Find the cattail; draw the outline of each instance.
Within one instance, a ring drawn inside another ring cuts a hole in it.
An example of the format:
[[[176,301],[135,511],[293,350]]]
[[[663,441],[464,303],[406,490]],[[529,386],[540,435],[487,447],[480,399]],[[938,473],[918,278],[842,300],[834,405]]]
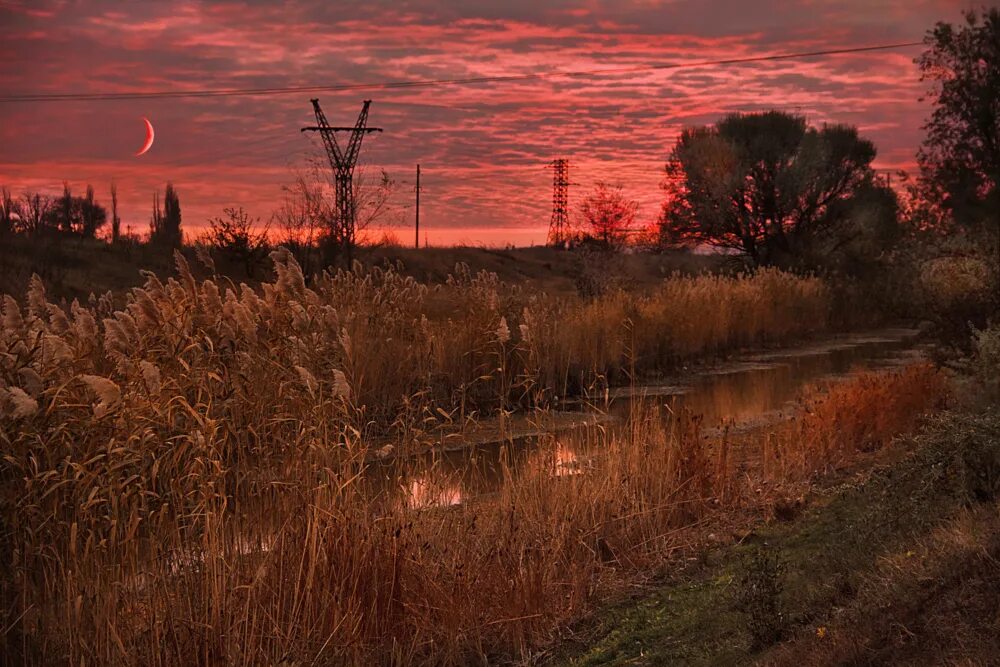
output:
[[[294,367],[298,374],[300,379],[311,396],[314,396],[318,386],[318,382],[314,376],[305,368],[301,366],[296,366]]]
[[[216,318],[222,313],[222,302],[217,284],[213,281],[209,280],[205,280],[202,285],[202,293],[204,301],[202,308],[205,313]]]
[[[161,389],[161,376],[159,368],[154,363],[144,360],[139,363],[144,383],[148,392],[152,396],[159,396]]]
[[[334,369],[333,371],[334,381],[332,390],[334,396],[345,398],[349,398],[351,393],[351,389],[345,374],[340,369]]]
[[[352,348],[352,343],[351,338],[346,328],[342,328],[340,339],[341,346],[343,347],[345,354],[349,357],[351,356]]]
[[[121,391],[117,384],[106,378],[93,375],[80,375],[79,379],[85,383],[100,401],[94,407],[94,416],[101,419],[111,408],[118,404],[121,398]]]
[[[128,354],[131,348],[128,336],[122,324],[116,319],[111,318],[107,318],[103,320],[105,331],[105,335],[104,342],[105,346],[110,352],[124,355]]]
[[[301,268],[290,251],[283,247],[279,247],[269,254],[274,264],[274,268],[278,278],[275,284],[276,294],[288,298],[302,294],[306,288]]]
[[[24,367],[19,370],[18,374],[22,379],[23,386],[31,396],[37,396],[44,391],[44,382],[42,378],[36,370],[30,367]]]
[[[287,304],[292,316],[292,327],[296,332],[303,333],[308,329],[309,323],[309,315],[305,308],[297,301],[291,300]]]
[[[27,295],[28,311],[31,316],[41,319],[47,314],[47,305],[45,289],[43,284],[40,278],[37,274],[33,274],[30,280]]]
[[[198,296],[196,283],[187,261],[179,250],[174,249],[174,258],[176,267],[187,292],[197,301]]]
[[[48,313],[51,332],[58,334],[64,334],[70,327],[69,321],[64,311],[57,304],[46,304],[46,308]]]
[[[216,271],[215,265],[207,246],[202,244],[195,245],[195,255],[199,262],[200,262],[210,271],[214,274]]]
[[[244,283],[241,283],[240,288],[240,301],[249,311],[255,313],[259,311],[263,304],[263,302],[253,289]]]
[[[143,289],[138,289],[133,292],[135,318],[137,322],[149,328],[158,327],[162,318],[159,308],[147,290]]]
[[[75,299],[71,307],[71,312],[73,316],[73,322],[72,327],[76,337],[80,340],[92,341],[96,339],[98,332],[96,321],[92,313],[88,310],[80,306]]]
[[[256,342],[257,338],[257,327],[249,309],[242,303],[234,303],[233,308],[233,316],[239,328],[241,334],[251,342]]]
[[[7,401],[11,406],[9,414],[14,419],[25,418],[35,414],[38,410],[38,404],[36,400],[30,396],[22,389],[18,387],[12,387],[5,390],[0,387],[0,398],[6,397],[6,401],[0,401],[0,405]]]
[[[18,304],[11,296],[5,294],[3,298],[3,328],[9,331],[21,331],[24,325]]]
[[[497,340],[502,344],[507,343],[510,339],[510,330],[505,317],[501,317],[496,333]]]
[[[43,358],[48,364],[55,365],[65,362],[71,362],[74,358],[73,350],[70,345],[59,336],[51,334],[45,334],[42,339],[42,354]]]
[[[530,343],[529,328],[527,324],[519,324],[519,329],[521,340],[525,343]]]

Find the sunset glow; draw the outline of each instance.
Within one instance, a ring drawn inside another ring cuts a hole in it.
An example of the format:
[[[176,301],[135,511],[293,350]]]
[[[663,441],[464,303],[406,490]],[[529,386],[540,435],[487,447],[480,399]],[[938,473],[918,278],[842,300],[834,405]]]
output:
[[[951,0],[761,3],[632,0],[628,2],[485,2],[331,3],[303,1],[280,7],[267,3],[203,3],[19,2],[0,2],[0,19],[7,30],[0,48],[0,85],[7,94],[137,92],[379,83],[631,67],[920,40],[935,20],[955,20],[965,5]],[[649,222],[658,213],[663,162],[682,126],[714,122],[722,113],[775,108],[805,114],[811,123],[852,123],[880,149],[875,164],[880,169],[912,169],[926,111],[914,59],[920,47],[897,50],[738,65],[450,86],[317,93],[332,124],[353,124],[363,98],[373,98],[370,121],[386,132],[366,138],[361,161],[372,168],[384,168],[397,183],[388,220],[407,244],[412,237],[414,169],[418,162],[423,168],[421,227],[430,243],[527,244],[544,242],[551,201],[551,175],[545,164],[560,156],[572,164],[571,209],[598,179],[622,182],[628,195],[640,202],[639,220]],[[319,147],[298,129],[312,122],[309,93],[245,97],[0,103],[0,183],[19,193],[27,189],[56,193],[66,180],[76,192],[91,183],[103,202],[112,179],[118,183],[123,223],[144,231],[153,194],[171,180],[181,196],[185,228],[190,233],[227,206],[241,206],[266,219],[295,173]],[[156,124],[157,146],[140,160],[132,159],[139,136],[135,118],[146,116]]]

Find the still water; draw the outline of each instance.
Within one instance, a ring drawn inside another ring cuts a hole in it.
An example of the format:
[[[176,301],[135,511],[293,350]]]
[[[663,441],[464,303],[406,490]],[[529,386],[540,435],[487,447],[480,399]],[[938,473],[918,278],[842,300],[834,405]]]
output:
[[[846,336],[796,348],[752,355],[711,367],[687,370],[663,383],[614,389],[598,399],[578,404],[582,416],[588,412],[603,417],[607,428],[623,428],[631,415],[656,410],[667,420],[672,412],[685,408],[703,417],[703,428],[763,423],[782,418],[807,386],[840,380],[862,371],[903,365],[920,358],[916,330],[894,329]],[[555,453],[540,457],[538,436],[476,443],[463,448],[429,454],[408,461],[402,474],[396,464],[373,464],[370,471],[372,483],[386,492],[386,496],[416,508],[453,506],[496,490],[503,483],[504,469],[515,476],[527,466],[545,465],[554,477],[579,474],[593,452],[592,429],[577,426],[556,431],[547,441]]]

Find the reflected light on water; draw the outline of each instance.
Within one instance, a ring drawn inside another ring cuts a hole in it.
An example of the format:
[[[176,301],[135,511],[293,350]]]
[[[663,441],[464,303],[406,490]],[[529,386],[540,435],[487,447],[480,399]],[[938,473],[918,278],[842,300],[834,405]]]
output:
[[[552,474],[557,477],[581,474],[582,470],[577,456],[575,452],[562,442],[558,442],[554,453]]]
[[[423,476],[410,481],[406,500],[407,506],[413,509],[419,509],[435,507],[445,507],[458,505],[464,500],[460,484],[447,480],[436,480],[427,476]]]

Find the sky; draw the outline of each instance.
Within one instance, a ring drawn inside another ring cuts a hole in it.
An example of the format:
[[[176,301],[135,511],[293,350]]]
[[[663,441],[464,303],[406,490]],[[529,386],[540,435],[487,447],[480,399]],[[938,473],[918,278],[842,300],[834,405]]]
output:
[[[639,205],[639,222],[653,222],[660,208],[663,166],[682,127],[714,123],[724,113],[778,109],[805,115],[811,124],[850,123],[877,144],[877,168],[912,170],[929,108],[914,60],[920,46],[887,51],[744,64],[453,86],[336,91],[261,96],[48,102],[0,102],[0,185],[19,193],[29,190],[58,193],[64,181],[81,194],[89,182],[105,204],[112,179],[117,183],[123,225],[145,232],[154,193],[170,181],[179,193],[185,228],[192,235],[226,207],[241,206],[265,221],[282,200],[283,190],[322,150],[300,127],[316,124],[308,98],[316,95],[332,125],[354,125],[363,99],[372,99],[368,124],[385,129],[363,139],[361,163],[367,175],[384,169],[396,184],[383,223],[407,244],[413,241],[414,166],[421,164],[421,236],[434,244],[521,245],[544,243],[551,211],[553,158],[570,160],[570,207],[572,212],[599,180],[620,185]],[[342,0],[155,2],[0,0],[0,97],[25,94],[138,92],[357,84],[532,74],[658,65],[917,41],[938,21],[959,22],[963,11],[978,5],[954,0],[793,0],[778,3],[728,0]],[[157,139],[146,154],[136,157],[145,135],[144,116],[154,124]]]

